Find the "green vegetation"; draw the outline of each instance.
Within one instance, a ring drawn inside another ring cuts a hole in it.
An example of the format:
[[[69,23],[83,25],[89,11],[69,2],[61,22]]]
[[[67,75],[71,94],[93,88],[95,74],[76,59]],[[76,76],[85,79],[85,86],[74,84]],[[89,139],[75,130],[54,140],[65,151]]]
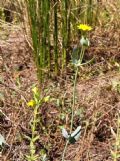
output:
[[[33,100],[30,100],[28,103],[28,107],[34,108],[33,109],[33,117],[31,121],[31,131],[32,135],[31,137],[27,136],[25,136],[30,142],[30,151],[28,155],[26,155],[26,159],[29,161],[34,161],[39,160],[37,159],[41,157],[42,159],[42,156],[36,155],[36,148],[35,144],[40,138],[39,134],[37,134],[36,127],[37,129],[37,124],[40,123],[40,117],[38,117],[39,115],[39,109],[41,105],[42,107],[42,103],[50,101],[49,100],[49,96],[43,97],[42,99],[42,96],[41,96],[39,91],[37,87],[35,87],[32,89],[33,95]]]
[[[30,27],[33,45],[34,51],[34,57],[36,64],[38,72],[38,77],[40,81],[43,81],[45,71],[50,71],[50,69],[53,69],[53,73],[54,71],[56,76],[59,72],[59,70],[62,66],[62,70],[65,70],[65,68],[68,62],[67,57],[72,41],[73,38],[76,37],[77,33],[76,28],[77,24],[82,23],[87,23],[92,25],[92,26],[96,23],[94,19],[96,19],[94,15],[93,14],[93,9],[97,17],[95,8],[96,10],[97,1],[94,5],[92,0],[88,2],[81,0],[80,2],[78,1],[65,1],[67,0],[59,1],[44,1],[46,0],[38,1],[28,0],[26,1],[30,22]],[[50,50],[52,46],[54,50]]]

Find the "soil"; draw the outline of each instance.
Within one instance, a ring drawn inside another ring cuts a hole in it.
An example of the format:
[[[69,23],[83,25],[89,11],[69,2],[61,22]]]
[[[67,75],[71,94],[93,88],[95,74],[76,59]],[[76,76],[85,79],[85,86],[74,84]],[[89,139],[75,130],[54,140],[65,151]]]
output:
[[[119,64],[117,64],[105,61],[106,55],[101,53],[103,60],[97,60],[95,65],[83,68],[82,73],[79,73],[79,77],[77,85],[77,100],[75,112],[74,129],[79,125],[83,126],[80,139],[74,145],[69,145],[66,154],[65,161],[112,161],[111,154],[111,150],[114,146],[114,138],[111,132],[111,126],[116,132],[116,123],[117,115],[120,109],[120,83]],[[30,121],[32,117],[32,110],[27,107],[27,102],[32,98],[31,89],[34,84],[38,84],[35,67],[31,50],[23,31],[20,27],[9,26],[9,32],[7,29],[4,34],[0,32],[1,37],[0,40],[0,108],[1,112],[0,123],[0,132],[5,138],[9,146],[5,146],[1,153],[0,159],[4,161],[25,161],[25,156],[29,150],[29,143],[25,136],[31,136],[30,125]],[[48,80],[45,85],[47,93],[59,101],[57,103],[53,102],[44,104],[40,110],[40,117],[42,121],[42,128],[40,124],[37,130],[41,138],[36,145],[38,151],[43,148],[46,152],[50,161],[60,161],[61,155],[64,149],[65,141],[61,133],[59,126],[66,124],[66,128],[69,128],[70,120],[69,104],[72,96],[72,82],[68,73],[66,79],[58,77],[57,80]],[[119,44],[114,44],[114,48],[106,51],[110,53],[112,51],[112,56],[119,58],[118,54],[119,48],[115,48]],[[97,58],[101,58],[99,52],[104,49],[96,49],[94,45],[91,49],[89,53],[96,52]],[[47,130],[47,136],[44,132],[45,127]]]

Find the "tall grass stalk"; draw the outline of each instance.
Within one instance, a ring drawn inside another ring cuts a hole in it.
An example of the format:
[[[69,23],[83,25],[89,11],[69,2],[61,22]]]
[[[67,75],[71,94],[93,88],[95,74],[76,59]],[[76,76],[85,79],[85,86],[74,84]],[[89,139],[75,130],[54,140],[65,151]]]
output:
[[[49,18],[50,14],[50,1],[48,0],[42,0],[41,3],[41,15],[42,31],[42,42],[41,46],[43,54],[43,67],[45,67],[48,63],[50,67],[50,54],[49,56],[50,50],[49,52],[50,48],[50,37],[49,33],[50,35],[49,29],[50,21],[49,23],[50,16]]]
[[[42,30],[40,34],[41,34],[41,59],[42,69],[48,68],[49,70],[50,68],[51,63],[50,60],[50,27],[49,29],[50,23],[50,1],[48,0],[42,0],[41,3],[41,28]],[[44,78],[44,71],[42,74]]]
[[[46,34],[47,40],[46,39],[47,47],[47,51],[46,58],[48,66],[48,70],[49,69],[51,68],[51,64],[50,51],[50,1],[48,0],[46,2],[46,32],[47,36]]]
[[[42,78],[42,69],[41,71],[42,65],[40,47],[41,47],[40,42],[40,10],[39,12],[40,8],[40,3],[37,3],[37,1],[31,0],[26,0],[27,7],[29,20],[30,25],[30,29],[32,41],[33,47],[34,58],[37,68],[37,72],[39,81],[41,82]]]
[[[94,14],[93,9],[94,11],[93,3],[94,5],[94,0],[71,0],[73,1],[67,0],[58,1],[56,0],[51,1],[49,0],[25,0],[27,3],[28,14],[29,16],[30,28],[32,40],[34,52],[34,59],[37,67],[38,75],[38,80],[43,81],[45,71],[47,71],[53,68],[53,73],[54,71],[57,76],[59,66],[62,66],[62,70],[64,70],[66,65],[67,57],[67,52],[69,48],[71,40],[74,40],[77,36],[76,31],[75,33],[76,28],[76,24],[79,23],[89,22],[91,24],[93,21]],[[58,42],[60,42],[59,38],[62,38],[62,49],[59,47]],[[51,50],[51,43],[53,46],[53,50]],[[60,65],[59,60],[62,60]],[[49,53],[54,52],[51,54]]]
[[[90,25],[95,26],[97,24],[99,12],[99,7],[98,6],[99,2],[95,0],[86,0],[86,16],[85,14],[86,19],[86,23]]]
[[[62,54],[62,70],[66,64],[66,52],[68,51],[66,51],[68,43],[68,5],[69,1],[67,0],[62,0],[62,38],[63,36],[62,45],[63,49]]]
[[[86,15],[87,19],[87,24],[92,25],[93,21],[93,0],[88,0],[87,9],[86,13],[87,11],[87,17]]]
[[[50,1],[48,0],[35,0],[37,1],[31,0],[26,0],[27,7],[29,19],[30,25],[30,29],[31,33],[32,41],[34,52],[34,58],[37,68],[38,78],[41,83],[43,80],[44,73],[44,69],[48,66],[49,69],[50,67],[50,59],[51,61],[50,54],[50,28],[49,30],[50,22]]]
[[[55,72],[56,76],[58,72],[58,19],[57,15],[58,7],[58,1],[56,0],[54,0],[54,54],[55,68]]]

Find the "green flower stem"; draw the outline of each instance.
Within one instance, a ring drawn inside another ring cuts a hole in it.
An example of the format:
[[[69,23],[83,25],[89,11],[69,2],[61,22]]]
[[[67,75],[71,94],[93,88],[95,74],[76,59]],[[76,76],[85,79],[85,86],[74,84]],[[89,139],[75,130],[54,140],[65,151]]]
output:
[[[74,83],[73,94],[73,101],[72,110],[71,123],[70,133],[72,133],[73,124],[74,114],[75,100],[76,87],[77,79],[78,71],[79,67],[77,65],[76,70]],[[69,141],[67,140],[63,153],[62,157],[62,161],[64,161],[65,154]]]
[[[82,65],[82,61],[84,56],[85,51],[85,47],[83,46],[82,45],[80,56],[80,62]]]
[[[32,128],[32,137],[30,142],[31,148],[30,152],[31,156],[31,158],[33,158],[35,153],[35,148],[33,140],[34,140],[35,136],[36,123],[38,110],[39,106],[37,104],[34,109],[34,115],[33,120],[33,124],[31,130]]]
[[[73,124],[74,114],[75,102],[76,88],[77,79],[79,66],[77,66],[76,69],[74,82],[73,93],[73,99],[72,112],[71,121],[71,125],[70,134],[72,132]],[[84,55],[85,51],[85,47],[83,46],[82,45],[80,56],[80,64],[82,64],[82,62]]]
[[[35,133],[36,123],[37,115],[38,107],[37,104],[34,110],[34,116],[33,121],[32,134],[32,138],[34,138]]]
[[[76,66],[75,78],[74,81],[73,94],[73,102],[72,109],[71,122],[70,135],[72,133],[73,125],[74,115],[75,101],[76,91],[76,87],[78,72],[79,66]],[[85,47],[83,45],[81,50],[80,57],[80,63],[82,66],[82,62],[84,55],[85,51]],[[62,157],[62,161],[64,161],[64,159],[66,151],[69,141],[67,140],[63,153]]]
[[[70,134],[72,131],[73,125],[74,113],[75,101],[76,89],[76,85],[77,81],[78,71],[79,67],[77,65],[76,69],[74,82],[73,93],[73,101],[72,110],[71,123]]]

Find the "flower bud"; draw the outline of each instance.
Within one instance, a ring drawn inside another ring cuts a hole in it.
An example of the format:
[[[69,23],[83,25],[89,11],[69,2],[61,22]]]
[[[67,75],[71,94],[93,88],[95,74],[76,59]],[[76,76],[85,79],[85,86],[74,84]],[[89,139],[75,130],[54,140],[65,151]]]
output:
[[[83,46],[84,46],[88,47],[90,44],[89,40],[83,36],[82,37],[80,40],[80,44]]]

